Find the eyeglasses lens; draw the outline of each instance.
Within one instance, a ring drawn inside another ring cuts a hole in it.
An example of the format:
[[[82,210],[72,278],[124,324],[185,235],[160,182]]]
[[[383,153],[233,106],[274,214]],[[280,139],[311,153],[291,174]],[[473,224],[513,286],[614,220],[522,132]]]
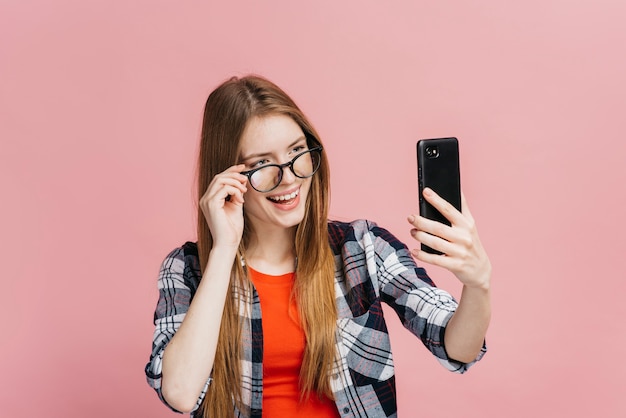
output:
[[[317,152],[312,152],[311,151],[301,154],[295,158],[292,165],[293,171],[297,177],[305,178],[311,176],[313,173],[315,155],[317,155]]]
[[[263,191],[269,190],[273,188],[278,182],[280,178],[281,174],[281,169],[276,166],[268,166],[260,169],[254,172],[250,178],[252,185],[256,190]]]
[[[275,165],[269,165],[258,170],[253,173],[250,178],[253,187],[259,191],[269,191],[278,186],[282,178],[282,168]],[[291,166],[293,173],[300,178],[306,178],[310,177],[316,172],[319,167],[321,158],[319,150],[313,150],[301,154],[294,159]]]

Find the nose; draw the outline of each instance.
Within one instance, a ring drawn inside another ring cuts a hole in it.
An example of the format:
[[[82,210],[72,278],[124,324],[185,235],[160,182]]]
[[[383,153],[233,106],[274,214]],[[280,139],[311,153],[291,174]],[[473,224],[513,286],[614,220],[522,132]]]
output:
[[[289,184],[293,183],[296,179],[297,178],[289,166],[285,166],[287,167],[282,167],[283,174],[282,175],[282,179],[280,183],[281,184]]]

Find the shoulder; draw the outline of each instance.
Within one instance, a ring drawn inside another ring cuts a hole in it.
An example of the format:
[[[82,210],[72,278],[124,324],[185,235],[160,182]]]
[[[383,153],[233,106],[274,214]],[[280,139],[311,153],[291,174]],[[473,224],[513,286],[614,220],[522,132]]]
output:
[[[396,246],[404,247],[404,245],[392,234],[387,230],[379,226],[375,222],[365,219],[359,219],[349,222],[335,221],[333,220],[328,222],[329,239],[332,247],[341,247],[350,242],[361,242],[365,240],[371,242],[381,240]]]
[[[178,262],[189,263],[193,264],[197,262],[199,265],[199,260],[198,253],[197,244],[193,242],[185,242],[184,244],[171,250],[166,256],[163,262],[163,266],[170,264]]]
[[[368,232],[371,228],[377,225],[375,223],[364,219],[358,219],[348,222],[330,220],[328,223],[328,229],[331,242],[338,243],[351,238],[359,237]]]
[[[183,244],[180,248],[180,249],[183,253],[184,258],[185,257],[198,259],[198,250],[197,243],[188,241]]]
[[[170,251],[165,258],[161,266],[161,272],[160,276],[161,280],[176,276],[185,283],[188,287],[195,288],[201,276],[200,265],[198,254],[197,244],[193,242],[186,242]]]
[[[197,243],[188,241],[182,245],[173,249],[168,255],[167,257],[189,257],[189,256],[198,258],[198,254]]]

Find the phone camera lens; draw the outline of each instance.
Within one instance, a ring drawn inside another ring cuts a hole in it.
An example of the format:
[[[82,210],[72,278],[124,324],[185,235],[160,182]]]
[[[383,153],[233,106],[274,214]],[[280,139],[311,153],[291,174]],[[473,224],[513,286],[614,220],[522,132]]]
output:
[[[435,146],[431,146],[433,147],[427,147],[426,150],[426,156],[429,158],[437,158],[439,155],[439,151],[437,147]]]

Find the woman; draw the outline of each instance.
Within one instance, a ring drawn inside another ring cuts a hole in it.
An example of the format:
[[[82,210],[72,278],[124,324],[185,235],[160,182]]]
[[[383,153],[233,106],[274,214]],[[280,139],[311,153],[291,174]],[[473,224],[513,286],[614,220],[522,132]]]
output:
[[[485,353],[484,339],[490,317],[490,262],[483,248],[464,200],[462,214],[428,189],[423,196],[450,219],[451,227],[413,215],[408,217],[414,239],[446,254],[441,256],[413,250],[416,259],[447,268],[465,285],[458,305],[448,293],[435,287],[422,268],[416,266],[409,250],[390,233],[367,221],[347,223],[328,221],[329,166],[318,134],[296,105],[279,87],[260,77],[231,78],[210,94],[205,107],[199,161],[198,241],[173,250],[164,261],[159,278],[160,297],[155,314],[155,332],[152,355],[145,369],[149,383],[169,407],[198,417],[320,417],[388,417],[396,415],[395,379],[388,335],[380,303],[390,304],[402,321],[449,370],[462,373]]]

